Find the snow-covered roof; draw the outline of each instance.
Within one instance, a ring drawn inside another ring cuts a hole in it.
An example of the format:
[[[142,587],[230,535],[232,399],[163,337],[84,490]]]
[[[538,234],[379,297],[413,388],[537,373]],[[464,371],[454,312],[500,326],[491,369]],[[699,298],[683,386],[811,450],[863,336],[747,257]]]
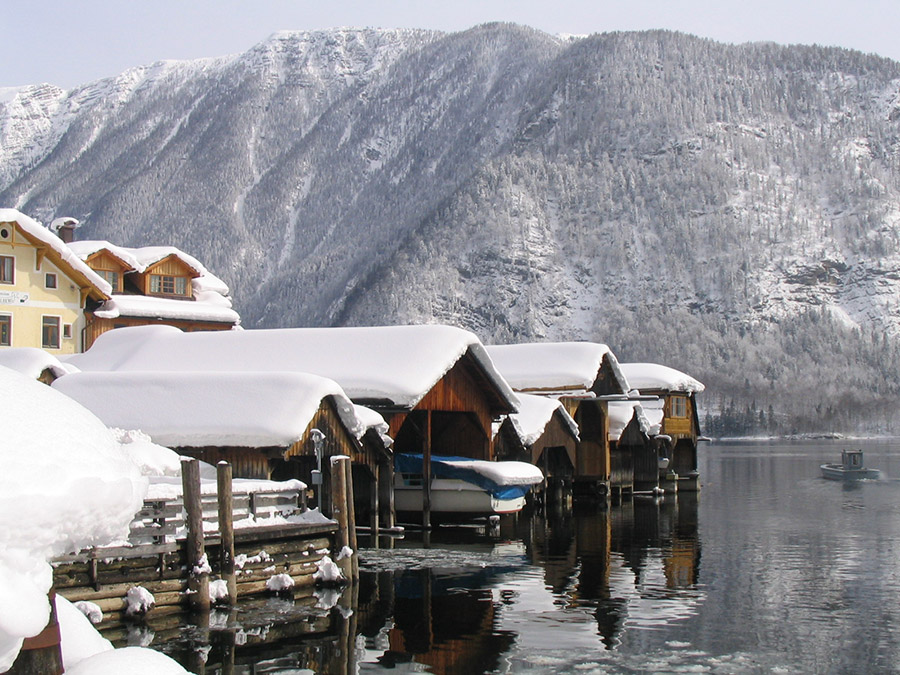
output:
[[[706,388],[703,384],[686,374],[671,367],[652,363],[624,363],[619,365],[631,386],[642,392],[647,391],[662,391],[684,393],[700,393]]]
[[[46,625],[49,613],[47,594],[53,581],[48,559],[92,544],[104,544],[127,537],[129,523],[140,508],[148,485],[122,451],[108,428],[94,415],[74,401],[31,378],[0,366],[0,427],[4,430],[0,449],[0,571],[0,671],[5,671],[18,652],[22,638],[38,634]]]
[[[618,441],[624,430],[636,414],[637,416],[641,431],[648,436],[653,437],[660,433],[664,412],[663,407],[664,401],[660,399],[656,401],[644,401],[640,402],[618,401],[610,402],[608,407],[609,417],[609,429],[608,438],[612,441]]]
[[[171,370],[287,372],[311,373],[337,381],[349,397],[359,403],[384,403],[407,408],[413,408],[466,353],[471,355],[495,388],[503,407],[514,412],[518,399],[494,367],[483,346],[473,333],[454,327],[439,325],[410,326],[323,328],[302,328],[184,333],[170,326],[145,326],[108,331],[99,337],[87,352],[71,357],[68,362],[85,371]]]
[[[0,365],[21,373],[33,379],[39,378],[44,371],[49,369],[56,378],[78,369],[61,362],[57,357],[39,348],[25,347],[18,348],[14,347],[0,348]]]
[[[106,250],[125,263],[134,271],[142,273],[148,268],[170,256],[173,256],[181,261],[200,276],[208,273],[205,267],[194,257],[173,246],[153,246],[132,248],[119,246],[104,240],[84,240],[71,242],[68,246],[81,260],[85,260],[99,251]]]
[[[199,275],[191,280],[195,298],[199,300],[198,294],[213,292],[226,297],[231,293],[226,283],[211,272],[196,258],[174,247],[164,246],[133,248],[118,246],[104,240],[82,240],[69,243],[69,247],[83,262],[94,254],[104,250],[121,260],[130,271],[143,272],[150,266],[170,255],[175,256]]]
[[[151,437],[154,443],[170,447],[230,446],[235,447],[288,447],[301,439],[324,398],[331,397],[350,433],[359,438],[366,430],[357,418],[352,404],[335,382],[319,376],[293,372],[131,372],[85,372],[69,375],[55,381],[52,387],[92,410],[107,426],[128,429],[138,429]]]
[[[24,234],[30,238],[48,246],[63,264],[67,266],[75,273],[83,278],[85,283],[91,285],[99,295],[109,296],[113,292],[110,284],[91,269],[54,233],[33,219],[14,209],[0,208],[0,222],[15,222]]]
[[[203,321],[236,324],[240,322],[240,315],[231,308],[230,300],[217,293],[203,293],[200,298],[190,301],[150,296],[132,295],[115,295],[101,305],[93,314],[99,318],[112,319],[123,317],[160,318],[175,320]]]
[[[354,407],[357,418],[366,430],[373,430],[380,436],[385,447],[389,447],[393,444],[393,440],[389,435],[389,426],[382,415],[376,411],[368,407],[359,405],[354,405]]]
[[[519,393],[518,397],[520,406],[517,413],[508,416],[523,445],[527,447],[535,443],[542,434],[555,413],[559,413],[575,439],[579,439],[579,430],[576,423],[559,400],[543,396]]]
[[[586,393],[592,389],[605,358],[610,365],[620,392],[624,394],[629,391],[628,383],[618,368],[618,362],[609,347],[605,344],[586,342],[560,342],[556,343],[529,343],[506,345],[495,345],[486,347],[490,357],[503,376],[516,391],[534,391],[568,393]]]

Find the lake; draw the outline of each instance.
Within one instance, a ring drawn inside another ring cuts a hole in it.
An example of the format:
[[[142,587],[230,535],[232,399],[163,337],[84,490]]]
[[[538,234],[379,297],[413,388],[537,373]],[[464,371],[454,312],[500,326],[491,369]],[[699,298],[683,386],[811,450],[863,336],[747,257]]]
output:
[[[661,500],[639,497],[605,510],[589,507],[505,520],[497,533],[481,528],[439,528],[428,536],[410,531],[401,539],[360,540],[361,583],[341,594],[324,592],[291,601],[272,599],[243,604],[238,611],[214,612],[211,627],[189,629],[159,647],[195,670],[211,673],[404,672],[466,673],[679,672],[740,673],[852,673],[897,671],[900,659],[900,442],[822,442],[708,444],[700,449],[701,492],[666,496]],[[882,479],[849,485],[820,478],[819,464],[839,460],[841,447],[862,447],[867,466],[882,469]],[[209,644],[198,661],[196,643]]]

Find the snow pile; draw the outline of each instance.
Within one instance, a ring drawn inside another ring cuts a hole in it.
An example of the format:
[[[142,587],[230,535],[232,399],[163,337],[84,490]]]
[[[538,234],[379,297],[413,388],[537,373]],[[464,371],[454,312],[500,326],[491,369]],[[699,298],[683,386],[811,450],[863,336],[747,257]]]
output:
[[[134,586],[127,591],[125,599],[126,603],[126,614],[129,616],[142,616],[152,609],[155,604],[155,597],[147,590],[140,586]]]
[[[528,447],[535,443],[544,432],[546,426],[551,420],[554,414],[559,413],[575,439],[579,440],[579,432],[577,424],[559,400],[547,397],[528,394],[519,394],[519,411],[508,416],[524,447]]]
[[[74,603],[74,606],[89,620],[91,624],[97,624],[103,621],[103,612],[97,604],[89,601],[79,601]]]
[[[28,347],[15,348],[9,347],[0,349],[0,365],[16,371],[33,379],[38,379],[47,369],[55,377],[60,377],[70,372],[78,370],[63,363],[56,357],[41,349]]]
[[[539,468],[527,462],[511,461],[497,461],[471,460],[459,459],[461,460],[442,460],[442,463],[452,467],[468,470],[478,474],[495,484],[501,486],[525,486],[537,484],[543,481],[543,475]]]
[[[271,562],[272,558],[265,550],[261,550],[256,556],[248,556],[245,554],[236,554],[234,561],[235,570],[242,570],[246,564],[257,564],[267,562]]]
[[[222,323],[237,324],[240,320],[239,314],[232,308],[230,300],[217,294],[203,293],[192,302],[178,299],[149,296],[116,294],[93,313],[99,318],[114,319],[121,316],[147,318],[161,318],[190,321],[205,321]]]
[[[534,391],[577,394],[582,394],[591,391],[597,379],[604,361],[610,365],[615,381],[610,385],[616,393],[626,394],[629,390],[628,382],[619,367],[617,360],[607,345],[588,342],[558,342],[554,343],[529,343],[487,346],[486,350],[497,369],[516,391]]]
[[[167,476],[181,478],[181,464],[179,455],[170,449],[153,443],[148,435],[138,430],[125,430],[117,428],[111,428],[112,432],[116,437],[126,455],[139,467],[142,475],[150,477]]]
[[[649,363],[629,363],[620,365],[631,386],[642,392],[653,391],[688,393],[700,393],[706,388],[703,384],[686,374],[682,372],[664,365]]]
[[[354,401],[388,402],[403,407],[414,407],[465,354],[471,355],[509,407],[514,409],[517,403],[515,395],[494,367],[482,344],[473,333],[455,327],[438,325],[324,328],[302,328],[184,333],[170,326],[144,326],[108,331],[98,338],[89,351],[72,357],[71,362],[83,371],[190,371],[310,373],[335,380]]]
[[[9,668],[25,637],[38,634],[45,626],[50,612],[47,596],[52,580],[52,571],[47,561],[50,557],[93,545],[126,538],[131,517],[141,508],[147,485],[135,466],[124,457],[111,432],[93,415],[78,404],[45,385],[0,366],[0,427],[5,435],[0,450],[3,469],[0,473],[0,671]]]
[[[343,559],[352,557],[354,552],[350,547],[345,545],[342,548],[337,557],[338,561]]]
[[[327,554],[321,560],[317,562],[317,571],[313,574],[313,578],[320,583],[336,583],[344,581],[345,578],[337,565]]]
[[[54,381],[53,387],[87,407],[109,426],[141,430],[152,438],[153,442],[169,447],[195,447],[218,446],[243,447],[287,447],[304,437],[310,422],[326,397],[332,400],[349,432],[359,439],[366,430],[356,417],[353,405],[338,384],[326,378],[297,372],[193,372],[189,370],[181,372],[85,372],[72,374]],[[123,332],[131,329],[120,329],[111,333]],[[251,331],[233,333],[242,336]]]
[[[197,577],[201,576],[203,574],[210,574],[212,570],[208,560],[208,556],[205,552],[191,571],[192,576]]]
[[[284,593],[290,591],[295,585],[294,579],[288,574],[281,573],[271,576],[266,582],[266,589],[274,593]]]
[[[209,581],[209,593],[211,602],[216,603],[228,599],[228,585],[226,580],[222,579]]]
[[[82,661],[71,669],[66,668],[66,675],[143,675],[190,675],[190,673],[168,656],[152,649],[141,647],[125,647],[97,654]]]
[[[74,605],[62,596],[57,595],[55,601],[60,634],[60,642],[64,668],[66,672],[80,662],[87,658],[99,653],[112,650],[113,646],[107,639],[103,638],[88,619],[79,609],[79,605]]]

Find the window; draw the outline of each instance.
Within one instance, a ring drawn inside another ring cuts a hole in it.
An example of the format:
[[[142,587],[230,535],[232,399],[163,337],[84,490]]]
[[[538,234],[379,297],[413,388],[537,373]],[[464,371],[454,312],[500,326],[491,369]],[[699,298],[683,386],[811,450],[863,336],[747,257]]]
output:
[[[164,275],[151,275],[151,293],[174,295],[186,295],[187,287],[187,281],[185,277],[179,277]]]
[[[58,286],[57,275],[54,273],[45,273],[45,288],[50,289],[56,289]]]
[[[44,316],[42,319],[42,348],[58,349],[60,346],[60,317],[56,316]]]
[[[73,332],[73,328],[72,324],[63,324],[63,339],[71,339]]]
[[[9,315],[0,315],[0,346],[11,346],[12,322],[12,317]]]
[[[15,258],[12,256],[0,256],[0,283],[9,284],[15,284]]]
[[[671,400],[671,416],[677,418],[683,418],[687,417],[687,399],[683,396],[673,396]]]
[[[97,273],[110,284],[113,290],[114,291],[118,290],[119,286],[118,282],[119,276],[118,272],[110,270],[96,270]]]

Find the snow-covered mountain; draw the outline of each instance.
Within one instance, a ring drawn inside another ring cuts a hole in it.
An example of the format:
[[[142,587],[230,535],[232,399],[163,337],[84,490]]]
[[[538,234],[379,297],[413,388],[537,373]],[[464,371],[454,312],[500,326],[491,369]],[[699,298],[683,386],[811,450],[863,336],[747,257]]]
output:
[[[243,54],[194,62],[162,62],[65,92],[48,84],[0,91],[0,202],[47,222],[64,214],[84,221],[79,235],[134,246],[165,242],[191,252],[230,284],[247,327],[441,321],[473,329],[486,341],[585,339],[610,343],[621,360],[662,360],[709,384],[705,403],[714,410],[736,409],[766,426],[794,427],[888,428],[900,396],[896,364],[900,342],[900,63],[847,50],[767,44],[728,46],[671,32],[620,33],[561,39],[524,27],[494,23],[459,33],[364,30],[279,33]]]

